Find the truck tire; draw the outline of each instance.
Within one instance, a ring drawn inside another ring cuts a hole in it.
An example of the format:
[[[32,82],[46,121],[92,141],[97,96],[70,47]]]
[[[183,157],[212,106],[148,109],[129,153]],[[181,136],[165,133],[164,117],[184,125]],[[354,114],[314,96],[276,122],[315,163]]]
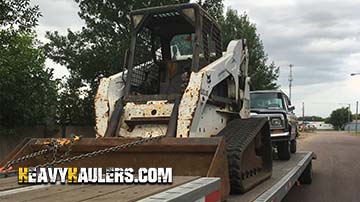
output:
[[[297,149],[297,143],[296,139],[292,140],[290,142],[290,152],[292,153],[296,153]]]
[[[312,163],[310,160],[310,162],[301,175],[299,179],[300,183],[303,184],[311,184],[312,182]]]
[[[289,160],[290,158],[290,148],[289,141],[282,141],[277,143],[278,156],[280,160]]]

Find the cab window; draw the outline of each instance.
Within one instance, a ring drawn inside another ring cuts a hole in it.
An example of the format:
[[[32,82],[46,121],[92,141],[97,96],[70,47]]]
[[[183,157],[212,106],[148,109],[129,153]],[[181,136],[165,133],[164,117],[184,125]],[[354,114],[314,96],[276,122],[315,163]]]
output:
[[[251,103],[251,108],[256,109],[285,109],[285,105],[284,100],[281,94],[282,93],[252,93],[250,97]]]

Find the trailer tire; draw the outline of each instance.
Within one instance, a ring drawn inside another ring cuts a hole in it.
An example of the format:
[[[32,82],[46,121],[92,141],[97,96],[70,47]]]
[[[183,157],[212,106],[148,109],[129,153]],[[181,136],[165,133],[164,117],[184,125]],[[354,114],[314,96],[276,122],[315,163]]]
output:
[[[312,182],[312,163],[310,160],[310,162],[305,169],[301,175],[299,180],[301,184],[311,184]]]
[[[297,143],[296,139],[292,140],[290,142],[290,152],[292,153],[296,153],[297,149]]]
[[[278,156],[280,160],[289,160],[290,158],[290,148],[289,141],[282,141],[277,143]]]

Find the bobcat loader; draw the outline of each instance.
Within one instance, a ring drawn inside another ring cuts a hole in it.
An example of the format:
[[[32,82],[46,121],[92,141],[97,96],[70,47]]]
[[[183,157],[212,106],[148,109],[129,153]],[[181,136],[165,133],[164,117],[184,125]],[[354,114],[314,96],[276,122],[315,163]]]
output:
[[[60,166],[103,167],[172,167],[174,176],[216,176],[221,178],[221,189],[222,199],[225,200],[229,192],[236,193],[245,192],[271,176],[272,168],[272,151],[269,126],[267,119],[250,117],[248,63],[248,53],[245,40],[233,40],[228,44],[226,52],[222,52],[221,35],[219,25],[198,4],[180,4],[175,5],[147,8],[133,11],[131,15],[131,44],[125,58],[126,69],[110,77],[101,79],[95,99],[96,126],[97,138],[84,138],[79,140],[55,139],[56,144],[52,144],[53,139],[31,139],[24,141],[0,164],[3,168],[8,162],[12,162],[12,169],[22,166],[48,165],[49,158],[42,154],[53,155],[52,161]],[[56,150],[50,147],[57,145]],[[64,160],[60,159],[69,156]]]

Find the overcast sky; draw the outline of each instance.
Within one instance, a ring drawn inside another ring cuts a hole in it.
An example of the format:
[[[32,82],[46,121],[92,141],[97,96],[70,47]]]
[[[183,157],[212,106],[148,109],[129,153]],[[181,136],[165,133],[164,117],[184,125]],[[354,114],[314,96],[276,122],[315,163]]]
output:
[[[301,115],[301,103],[305,102],[305,115],[315,115],[327,117],[333,109],[351,104],[351,109],[355,113],[355,102],[360,99],[360,76],[350,77],[351,72],[360,72],[360,0],[315,0],[225,0],[225,6],[236,9],[240,13],[247,12],[251,21],[255,23],[268,55],[280,68],[279,84],[284,92],[288,93],[288,86],[289,64],[293,64],[293,76],[292,101],[296,108],[296,115]],[[75,31],[80,30],[84,23],[77,15],[78,5],[72,0],[33,0],[32,4],[38,4],[43,15],[40,19],[37,29],[39,39],[45,42],[45,31],[58,31],[65,34],[68,28]],[[59,78],[67,73],[66,69],[47,60],[47,66],[55,68],[55,77]]]

